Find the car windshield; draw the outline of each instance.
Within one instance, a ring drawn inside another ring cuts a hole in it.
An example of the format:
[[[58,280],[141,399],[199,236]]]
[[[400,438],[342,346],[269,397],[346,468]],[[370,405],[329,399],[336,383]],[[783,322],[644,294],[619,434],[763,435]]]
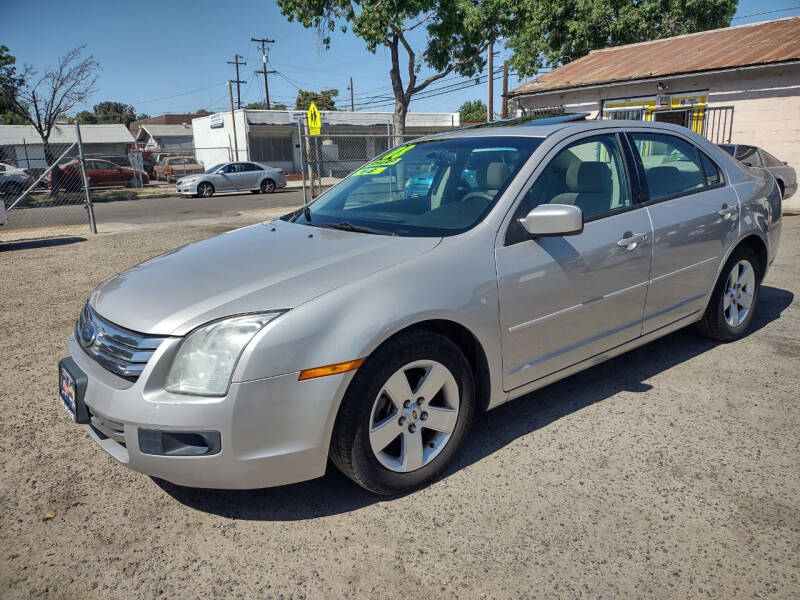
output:
[[[398,147],[357,170],[298,214],[294,222],[316,226],[336,227],[353,231],[367,231],[404,236],[445,236],[457,234],[473,227],[485,216],[543,138],[493,136],[454,138],[412,142]]]
[[[215,172],[217,170],[223,166],[228,163],[219,163],[207,169],[206,169],[205,173],[207,174]]]

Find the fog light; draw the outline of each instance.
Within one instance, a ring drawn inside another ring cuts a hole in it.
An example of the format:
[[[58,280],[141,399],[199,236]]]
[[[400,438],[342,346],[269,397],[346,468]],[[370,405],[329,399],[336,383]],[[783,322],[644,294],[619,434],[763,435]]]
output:
[[[220,433],[216,431],[193,432],[177,431],[167,431],[138,428],[139,449],[143,454],[174,456],[205,456],[219,453],[221,448]]]

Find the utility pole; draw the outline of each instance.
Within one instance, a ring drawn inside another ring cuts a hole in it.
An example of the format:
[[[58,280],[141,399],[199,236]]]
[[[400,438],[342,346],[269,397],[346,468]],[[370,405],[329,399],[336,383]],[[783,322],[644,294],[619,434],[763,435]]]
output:
[[[230,100],[231,114],[233,130],[234,142],[234,162],[238,161],[238,140],[237,135],[235,114],[234,107],[232,87],[232,83],[229,79],[228,85]]]
[[[508,116],[507,106],[508,102],[507,100],[508,88],[508,62],[506,59],[503,63],[502,95],[502,103],[501,118],[505,120]]]
[[[350,82],[349,86],[351,105],[351,112],[354,112],[354,99],[353,80],[351,76],[350,78]]]
[[[493,120],[493,42],[489,42],[487,52],[488,50],[487,65],[488,70],[487,83],[488,88],[487,117],[487,121],[490,122]]]
[[[264,38],[257,38],[251,37],[251,41],[256,42],[261,44],[262,54],[262,61],[263,65],[262,70],[255,72],[259,74],[263,74],[264,78],[265,92],[265,97],[266,109],[270,111],[270,104],[268,82],[267,75],[276,72],[267,70],[267,61],[266,44],[271,43],[275,43],[275,40]]]
[[[236,53],[234,62],[228,61],[227,64],[231,64],[235,65],[236,73],[236,80],[233,82],[236,83],[237,89],[237,106],[240,110],[241,108],[240,84],[247,82],[240,80],[239,69],[240,65],[246,65],[247,63],[243,61],[239,61],[244,57]]]

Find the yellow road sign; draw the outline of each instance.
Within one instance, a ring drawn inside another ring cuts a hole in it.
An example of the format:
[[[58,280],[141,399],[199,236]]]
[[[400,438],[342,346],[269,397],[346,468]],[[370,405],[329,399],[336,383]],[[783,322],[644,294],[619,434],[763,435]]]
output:
[[[311,102],[307,113],[307,119],[309,131],[309,135],[319,135],[321,130],[321,118],[320,113],[316,106],[314,102]]]

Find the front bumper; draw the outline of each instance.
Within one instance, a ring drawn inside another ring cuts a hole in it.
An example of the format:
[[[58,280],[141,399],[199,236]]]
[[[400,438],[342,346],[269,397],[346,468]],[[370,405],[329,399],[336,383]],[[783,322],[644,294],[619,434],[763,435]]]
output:
[[[133,470],[184,486],[227,489],[249,489],[288,484],[321,476],[325,472],[330,434],[339,400],[347,384],[348,373],[298,382],[298,372],[233,384],[224,398],[201,398],[171,394],[149,381],[160,381],[179,340],[170,339],[162,343],[137,381],[132,383],[105,370],[82,350],[73,335],[69,342],[70,355],[87,379],[84,401],[94,421],[84,426],[93,439],[110,455]],[[179,432],[219,432],[220,445],[217,453],[201,456],[176,456],[147,454],[140,449],[140,429]]]
[[[176,182],[176,192],[180,194],[187,195],[197,195],[197,186],[199,182],[195,181],[190,183],[182,183]]]

